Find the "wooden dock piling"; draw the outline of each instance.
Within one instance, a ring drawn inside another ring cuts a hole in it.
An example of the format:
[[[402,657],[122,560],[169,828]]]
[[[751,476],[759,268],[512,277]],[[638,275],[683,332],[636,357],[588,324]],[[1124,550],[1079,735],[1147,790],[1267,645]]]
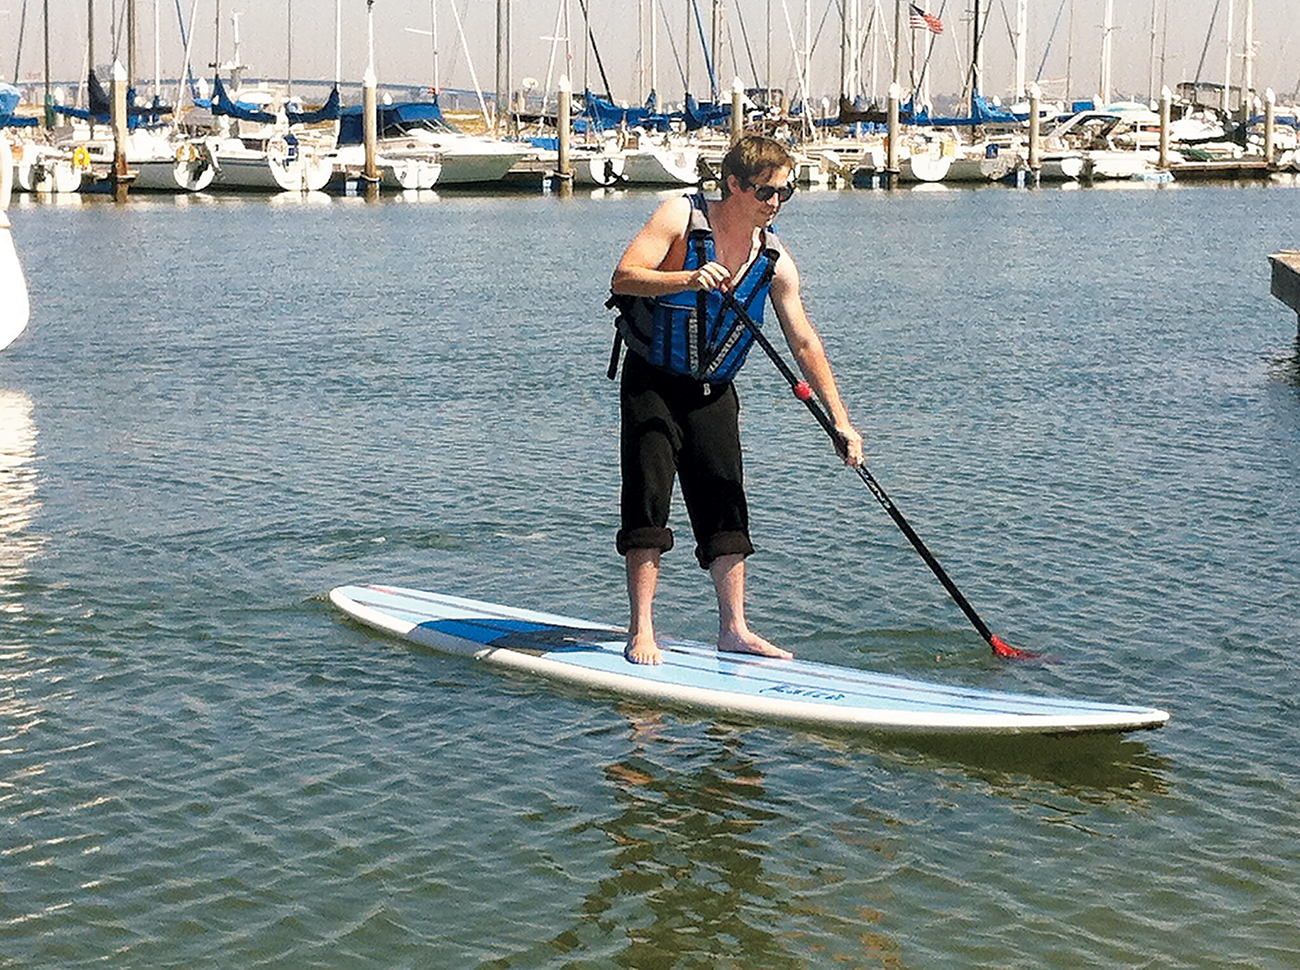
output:
[[[1300,332],[1300,250],[1287,250],[1269,256],[1272,267],[1271,293],[1296,312],[1298,332]]]

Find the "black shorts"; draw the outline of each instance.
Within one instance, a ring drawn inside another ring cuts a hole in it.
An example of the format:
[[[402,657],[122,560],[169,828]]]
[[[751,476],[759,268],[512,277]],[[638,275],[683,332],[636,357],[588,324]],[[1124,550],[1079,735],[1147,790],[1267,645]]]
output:
[[[631,351],[625,358],[621,388],[621,464],[622,468],[621,527],[616,538],[618,551],[625,555],[629,549],[646,548],[668,551],[673,545],[673,533],[667,526],[674,479],[678,476],[696,542],[695,556],[703,569],[721,555],[750,555],[754,550],[750,541],[738,425],[739,399],[732,384],[707,386],[694,380],[657,369]]]

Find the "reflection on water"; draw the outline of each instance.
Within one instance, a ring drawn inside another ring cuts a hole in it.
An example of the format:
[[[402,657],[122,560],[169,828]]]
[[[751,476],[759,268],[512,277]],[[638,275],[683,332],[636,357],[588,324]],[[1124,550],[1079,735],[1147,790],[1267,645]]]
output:
[[[28,530],[40,505],[37,494],[37,469],[35,463],[36,428],[32,419],[33,401],[25,393],[0,389],[0,614],[17,614],[23,612],[22,585],[26,562],[40,550],[44,540]],[[32,673],[27,663],[28,645],[19,638],[14,616],[0,622],[0,745],[11,757],[23,749],[17,740],[42,722],[41,711],[34,706],[24,686]],[[17,776],[6,771],[0,778],[0,790],[13,788]],[[17,771],[20,776],[28,770],[24,768]]]
[[[806,926],[837,918],[821,910],[816,896],[825,886],[822,878],[809,885],[789,871],[773,871],[768,862],[780,833],[801,828],[800,812],[771,791],[759,762],[765,756],[749,733],[716,726],[708,729],[709,743],[688,753],[680,750],[680,737],[662,715],[623,708],[633,725],[632,753],[603,769],[616,809],[606,817],[591,819],[583,828],[600,830],[612,848],[609,874],[596,882],[578,905],[575,924],[551,942],[560,950],[590,935],[623,941],[610,958],[615,965],[630,967],[682,965],[805,967],[815,945],[822,957],[857,962],[870,952],[873,964],[897,959],[900,949],[896,941],[863,927],[843,941],[850,947],[840,955],[826,952],[827,941]]]
[[[1172,759],[1156,754],[1132,735],[1088,734],[1076,736],[940,737],[909,740],[896,751],[899,757],[921,766],[934,767],[937,763],[959,767],[967,776],[985,781],[995,791],[1014,797],[1025,788],[1025,779],[1049,784],[1056,792],[1090,803],[1138,802],[1150,795],[1168,793],[1167,774],[1175,768]]]
[[[26,393],[0,389],[0,611],[21,612],[22,606],[14,588],[25,573],[24,565],[43,545],[43,538],[27,530],[40,505],[37,493],[37,469],[35,464],[36,428],[32,418],[33,402]]]
[[[1300,387],[1300,333],[1298,333],[1294,352],[1289,355],[1272,358],[1268,363],[1268,372],[1272,380],[1294,387]]]

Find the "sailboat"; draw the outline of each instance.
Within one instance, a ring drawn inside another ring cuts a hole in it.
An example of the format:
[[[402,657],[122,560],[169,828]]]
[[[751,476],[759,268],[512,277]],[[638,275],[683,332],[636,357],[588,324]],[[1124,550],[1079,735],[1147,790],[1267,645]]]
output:
[[[233,60],[227,65],[235,94],[230,96],[219,74],[214,75],[210,109],[219,134],[204,141],[215,169],[210,188],[229,191],[318,191],[324,188],[333,173],[333,152],[319,150],[315,143],[298,137],[292,130],[293,123],[306,124],[335,120],[339,117],[339,91],[336,83],[324,105],[312,112],[296,112],[281,94],[263,86],[248,89],[242,85],[244,65],[240,60],[239,13],[232,15],[234,39]]]

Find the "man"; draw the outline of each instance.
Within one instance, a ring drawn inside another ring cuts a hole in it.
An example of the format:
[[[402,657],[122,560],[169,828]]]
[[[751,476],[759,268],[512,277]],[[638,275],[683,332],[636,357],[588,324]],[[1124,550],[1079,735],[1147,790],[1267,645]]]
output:
[[[738,400],[731,379],[744,360],[752,337],[739,319],[738,305],[758,324],[768,295],[799,369],[829,413],[843,439],[845,462],[855,466],[863,461],[862,438],[849,421],[820,339],[804,311],[797,267],[769,227],[792,190],[793,159],[780,143],[760,136],[746,136],[722,160],[722,201],[708,203],[699,195],[676,198],[662,204],[627,247],[612,277],[620,338],[629,345],[621,387],[623,480],[618,550],[625,555],[631,616],[625,657],[633,663],[658,664],[663,658],[654,633],[653,604],[662,553],[673,547],[673,534],[666,526],[674,476],[678,475],[697,544],[696,559],[712,575],[719,607],[718,649],[781,658],[793,656],[749,630],[744,614],[745,559],[751,552],[738,429]]]

